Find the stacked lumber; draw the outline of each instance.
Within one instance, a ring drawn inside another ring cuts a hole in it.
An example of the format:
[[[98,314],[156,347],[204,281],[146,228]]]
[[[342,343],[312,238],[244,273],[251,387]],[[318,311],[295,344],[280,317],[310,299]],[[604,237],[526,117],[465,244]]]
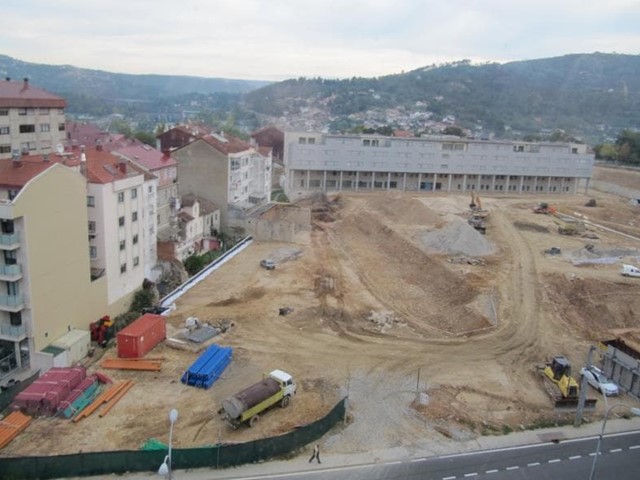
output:
[[[102,417],[105,416],[122,397],[131,389],[134,384],[132,380],[128,380],[114,385],[100,395],[90,404],[76,415],[73,419],[74,422],[77,422],[84,418],[89,416],[104,405],[98,416]]]
[[[20,433],[27,428],[33,418],[26,415],[19,411],[14,411],[0,421],[0,449],[5,447],[8,444]]]
[[[160,371],[162,368],[162,360],[160,359],[126,358],[128,359],[120,358],[105,358],[101,364],[102,368],[109,369],[132,370],[155,371]]]

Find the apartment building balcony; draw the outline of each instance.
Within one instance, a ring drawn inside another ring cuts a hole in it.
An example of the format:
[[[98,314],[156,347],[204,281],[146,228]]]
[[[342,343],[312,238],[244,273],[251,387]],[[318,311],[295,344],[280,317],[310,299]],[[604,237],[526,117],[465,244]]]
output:
[[[11,325],[8,323],[0,323],[0,340],[5,340],[14,342],[18,342],[24,340],[27,336],[27,330],[25,325]]]
[[[0,311],[14,312],[18,312],[24,309],[25,306],[24,303],[23,295],[0,295]]]
[[[22,266],[18,264],[6,264],[4,265],[0,265],[0,281],[17,281],[21,279],[23,275],[22,274]]]
[[[17,232],[9,234],[6,233],[0,234],[0,250],[13,250],[19,248],[20,244],[19,243],[19,236]]]

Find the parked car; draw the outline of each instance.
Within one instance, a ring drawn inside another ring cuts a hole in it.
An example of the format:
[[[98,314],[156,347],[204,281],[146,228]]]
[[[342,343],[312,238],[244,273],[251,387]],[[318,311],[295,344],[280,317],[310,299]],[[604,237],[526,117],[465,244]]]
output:
[[[615,396],[619,395],[619,388],[611,379],[607,378],[603,372],[598,368],[594,366],[584,367],[581,370],[581,375],[586,377],[589,384],[594,388],[607,396]]]
[[[274,270],[275,268],[275,263],[273,260],[269,259],[263,259],[262,261],[261,259],[260,265],[264,268],[268,270]]]

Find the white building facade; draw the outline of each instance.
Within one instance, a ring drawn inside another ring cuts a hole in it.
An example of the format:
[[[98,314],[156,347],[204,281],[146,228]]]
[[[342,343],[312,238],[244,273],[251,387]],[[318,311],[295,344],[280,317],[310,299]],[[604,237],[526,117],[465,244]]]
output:
[[[390,190],[503,193],[517,194],[534,193],[575,193],[581,188],[587,189],[591,178],[594,156],[585,145],[577,144],[489,141],[446,136],[418,138],[401,138],[370,135],[357,136],[331,135],[316,133],[286,132],[285,137],[284,157],[285,169],[285,190],[291,199],[297,194],[313,191],[357,191]]]
[[[27,78],[19,82],[6,79],[0,82],[0,159],[7,158],[20,154],[24,155],[47,154],[56,152],[56,146],[62,146],[65,140],[65,100],[40,89],[32,87]]]

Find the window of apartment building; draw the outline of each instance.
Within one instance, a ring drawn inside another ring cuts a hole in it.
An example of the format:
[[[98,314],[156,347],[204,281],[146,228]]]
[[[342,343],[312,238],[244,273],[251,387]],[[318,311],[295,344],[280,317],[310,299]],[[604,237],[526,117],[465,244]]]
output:
[[[307,142],[307,141],[306,137],[299,137],[298,142],[300,144],[306,144]]]
[[[40,143],[41,150],[42,149],[50,149],[51,147],[51,141],[49,140],[42,140]]]
[[[10,134],[10,127],[8,126],[0,126],[0,135],[6,135]]]
[[[88,196],[87,197],[87,206],[90,207],[95,207],[95,197],[90,195]]]
[[[154,186],[150,185],[148,187],[148,193],[151,193],[149,194],[153,193],[153,187]]]
[[[5,250],[4,253],[4,261],[6,265],[13,265],[17,264],[17,251],[15,250]]]
[[[9,110],[5,108],[0,108],[0,116],[8,116],[9,114]]]
[[[139,265],[139,257],[137,256],[135,257],[134,257],[133,261],[133,265],[134,267]]]
[[[38,109],[40,115],[49,115],[50,111],[50,109],[46,107],[40,107],[39,110]]]
[[[22,124],[20,125],[19,126],[19,132],[22,133],[34,133],[35,131],[35,124]]]
[[[134,234],[136,235],[133,235],[132,243],[135,245],[136,244],[138,244],[139,237],[138,234]]]
[[[58,126],[58,131],[65,131],[65,124],[63,123],[59,123]]]
[[[18,115],[24,116],[27,115],[27,108],[18,108]]]
[[[127,267],[126,263],[122,264],[121,264],[120,268],[120,272],[123,273],[125,273],[127,269]]]
[[[22,142],[21,145],[21,150],[22,152],[26,152],[33,151],[37,149],[37,143],[34,141],[30,142]]]
[[[236,159],[231,159],[231,163],[230,167],[232,171],[235,171],[241,168],[240,160]]]
[[[513,147],[513,151],[516,152],[524,152],[525,150],[525,146],[523,145],[514,145]]]
[[[119,192],[117,196],[117,199],[118,203],[123,203],[124,201],[124,192]]]
[[[133,199],[137,198],[137,189],[135,188],[131,190],[131,198]]]
[[[60,108],[56,111],[58,111],[58,114],[63,115],[64,113],[64,109],[62,108]]]
[[[8,192],[8,196],[9,200],[12,200],[18,195],[19,191],[20,190],[13,189],[9,189]]]
[[[97,257],[97,247],[93,246],[91,246],[89,247],[90,257],[92,259],[96,259]]]
[[[94,221],[89,221],[88,224],[88,229],[90,234],[91,234],[95,233],[96,229],[96,222]]]
[[[11,312],[9,313],[10,325],[14,326],[18,326],[22,325],[22,316],[21,312]]]
[[[120,216],[118,220],[118,224],[121,228],[122,227],[125,225],[125,218],[124,216]]]
[[[8,281],[10,282],[6,282],[7,288],[7,294],[11,296],[16,296],[20,294],[19,282],[14,282]]]
[[[0,153],[10,153],[11,151],[11,145],[6,145],[6,144],[4,145],[0,145]]]
[[[132,222],[136,222],[138,219],[138,212],[136,211],[137,212],[132,212]]]
[[[462,151],[466,150],[466,145],[465,143],[455,142],[446,142],[442,144],[442,150],[449,151]]]
[[[40,124],[40,132],[44,133],[49,132],[50,132],[50,124]]]
[[[379,145],[379,139],[363,139],[363,146],[378,147]]]
[[[126,246],[126,244],[125,240],[121,240],[119,243],[119,250],[121,251],[125,250]]]

